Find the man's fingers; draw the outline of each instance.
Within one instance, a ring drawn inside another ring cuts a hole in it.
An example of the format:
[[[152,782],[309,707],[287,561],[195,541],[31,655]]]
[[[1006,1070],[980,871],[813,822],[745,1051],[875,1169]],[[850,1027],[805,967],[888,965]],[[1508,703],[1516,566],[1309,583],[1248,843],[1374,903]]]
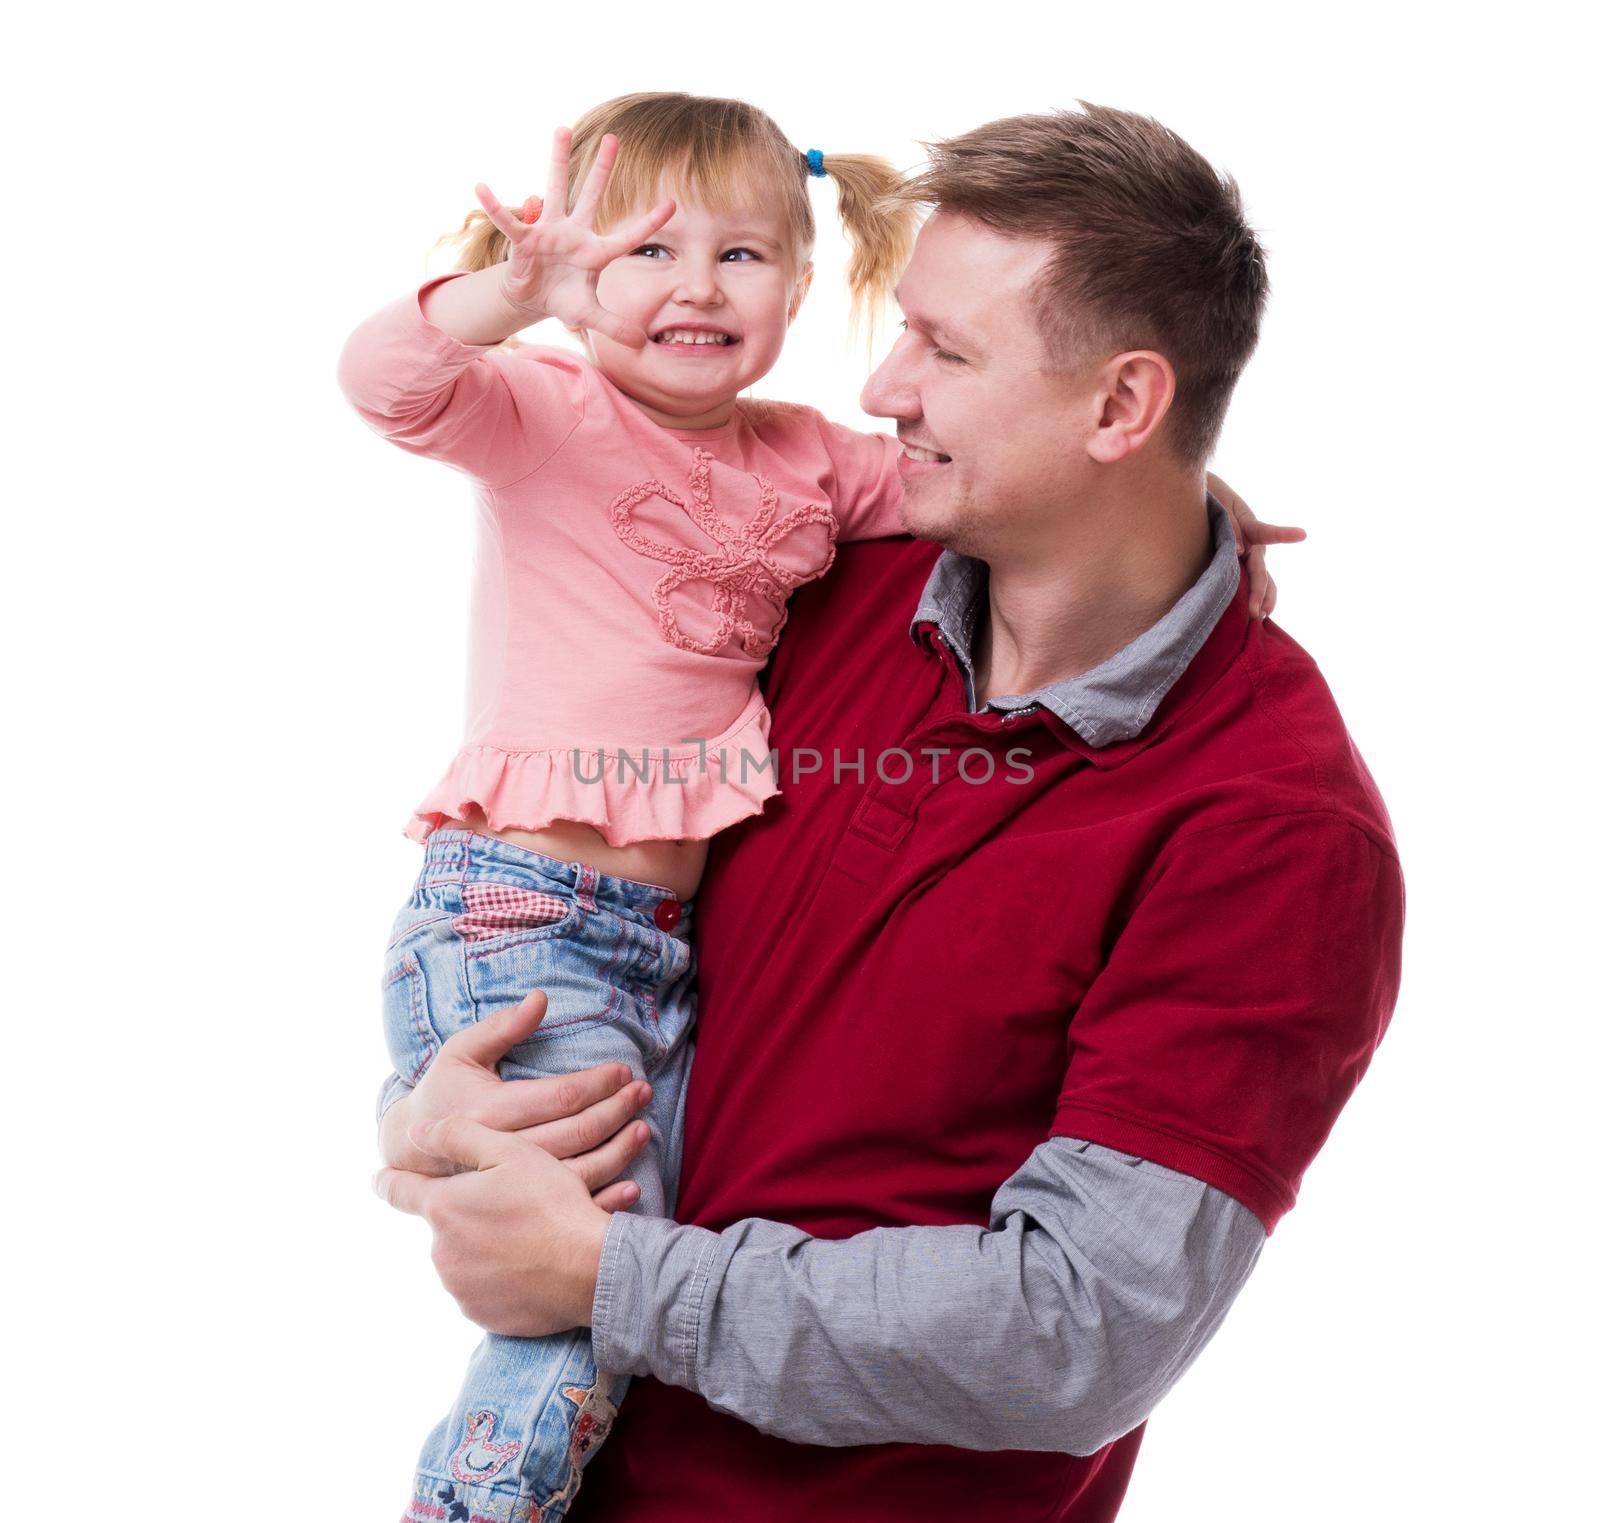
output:
[[[518,1129],[520,1135],[556,1157],[564,1159],[592,1150],[617,1132],[649,1101],[650,1087],[642,1081],[626,1085],[616,1093],[571,1116]]]
[[[609,1185],[593,1195],[594,1203],[605,1210],[613,1212],[625,1210],[637,1202],[640,1197],[639,1187],[631,1182],[624,1181]]]
[[[516,1006],[501,1010],[450,1037],[443,1050],[451,1055],[490,1069],[514,1046],[528,1038],[545,1016],[548,1006],[547,995],[535,989]]]
[[[587,1153],[563,1160],[579,1177],[592,1194],[617,1177],[648,1145],[650,1138],[649,1128],[644,1122],[638,1122],[627,1127],[603,1145]]]
[[[488,1125],[502,1132],[517,1132],[578,1116],[600,1103],[609,1100],[632,1081],[631,1071],[622,1063],[609,1063],[567,1075],[504,1082],[480,1104],[473,1104],[472,1113]]]
[[[450,1116],[434,1122],[420,1122],[409,1128],[408,1137],[418,1149],[433,1156],[480,1170],[492,1167],[503,1161],[517,1143],[505,1134],[460,1116]]]
[[[430,1207],[432,1189],[441,1182],[416,1173],[385,1167],[377,1172],[373,1180],[374,1190],[387,1204],[404,1212],[426,1218]]]

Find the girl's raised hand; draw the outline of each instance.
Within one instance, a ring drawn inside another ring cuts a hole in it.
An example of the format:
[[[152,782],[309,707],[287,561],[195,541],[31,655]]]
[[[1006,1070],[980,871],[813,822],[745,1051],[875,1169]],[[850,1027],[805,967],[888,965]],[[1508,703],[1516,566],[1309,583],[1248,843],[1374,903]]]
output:
[[[550,315],[575,328],[593,329],[631,348],[642,348],[649,337],[639,326],[602,307],[597,297],[598,275],[610,261],[637,248],[670,219],[676,207],[670,199],[602,236],[593,229],[596,213],[617,157],[618,141],[611,133],[603,137],[592,168],[573,207],[567,212],[571,130],[562,126],[555,133],[549,180],[538,220],[530,225],[501,204],[483,183],[474,188],[485,213],[511,244],[504,268],[502,289],[509,304],[528,314],[529,324]]]
[[[1206,479],[1207,488],[1218,500],[1232,521],[1239,554],[1245,560],[1248,579],[1249,614],[1252,618],[1265,617],[1272,613],[1277,599],[1276,585],[1266,568],[1265,557],[1266,547],[1271,544],[1301,542],[1307,537],[1303,528],[1265,523],[1258,519],[1243,498],[1218,476],[1208,473]]]

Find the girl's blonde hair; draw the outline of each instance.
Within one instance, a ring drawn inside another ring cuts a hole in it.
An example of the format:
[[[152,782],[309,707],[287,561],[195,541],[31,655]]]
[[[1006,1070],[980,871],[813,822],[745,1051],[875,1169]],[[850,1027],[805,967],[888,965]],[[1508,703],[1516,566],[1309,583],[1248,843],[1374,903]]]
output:
[[[796,275],[810,256],[817,232],[808,193],[812,176],[806,155],[794,146],[766,113],[742,101],[664,92],[640,92],[617,97],[586,112],[573,127],[569,181],[569,210],[592,166],[604,134],[618,138],[619,154],[595,220],[599,231],[655,203],[668,183],[718,214],[732,214],[755,199],[780,196]],[[902,181],[889,162],[877,156],[827,153],[823,167],[837,189],[839,214],[852,251],[846,280],[852,297],[851,329],[865,319],[868,337],[910,254],[918,214],[914,202],[891,200]],[[509,242],[480,209],[470,213],[458,231],[437,241],[458,245],[457,269],[475,271],[505,260]]]

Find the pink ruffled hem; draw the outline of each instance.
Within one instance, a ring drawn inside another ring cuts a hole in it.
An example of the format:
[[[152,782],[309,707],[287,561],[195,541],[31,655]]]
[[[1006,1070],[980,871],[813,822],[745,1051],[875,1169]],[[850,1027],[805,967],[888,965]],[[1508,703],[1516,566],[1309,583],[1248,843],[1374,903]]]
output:
[[[404,833],[420,843],[448,819],[460,819],[476,809],[493,829],[537,830],[561,820],[591,824],[613,848],[648,840],[706,839],[761,810],[766,800],[780,793],[775,765],[757,766],[768,757],[769,714],[758,693],[749,708],[732,729],[698,747],[650,747],[622,748],[626,762],[614,751],[590,751],[574,748],[508,749],[482,744],[464,747],[443,778],[418,807]],[[663,749],[667,773],[679,782],[663,779]]]

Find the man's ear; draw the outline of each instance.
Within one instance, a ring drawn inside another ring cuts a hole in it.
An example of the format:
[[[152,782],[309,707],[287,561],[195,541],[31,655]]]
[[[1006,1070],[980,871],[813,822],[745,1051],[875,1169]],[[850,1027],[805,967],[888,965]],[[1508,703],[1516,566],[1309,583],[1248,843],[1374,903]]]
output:
[[[1103,464],[1114,464],[1146,445],[1170,409],[1176,392],[1175,372],[1169,361],[1157,351],[1129,351],[1110,358],[1102,371],[1103,381],[1098,400],[1098,416],[1087,442],[1090,457]]]
[[[795,290],[789,305],[787,321],[792,324],[810,288],[814,272],[814,264],[808,260],[802,270],[796,283]]]

